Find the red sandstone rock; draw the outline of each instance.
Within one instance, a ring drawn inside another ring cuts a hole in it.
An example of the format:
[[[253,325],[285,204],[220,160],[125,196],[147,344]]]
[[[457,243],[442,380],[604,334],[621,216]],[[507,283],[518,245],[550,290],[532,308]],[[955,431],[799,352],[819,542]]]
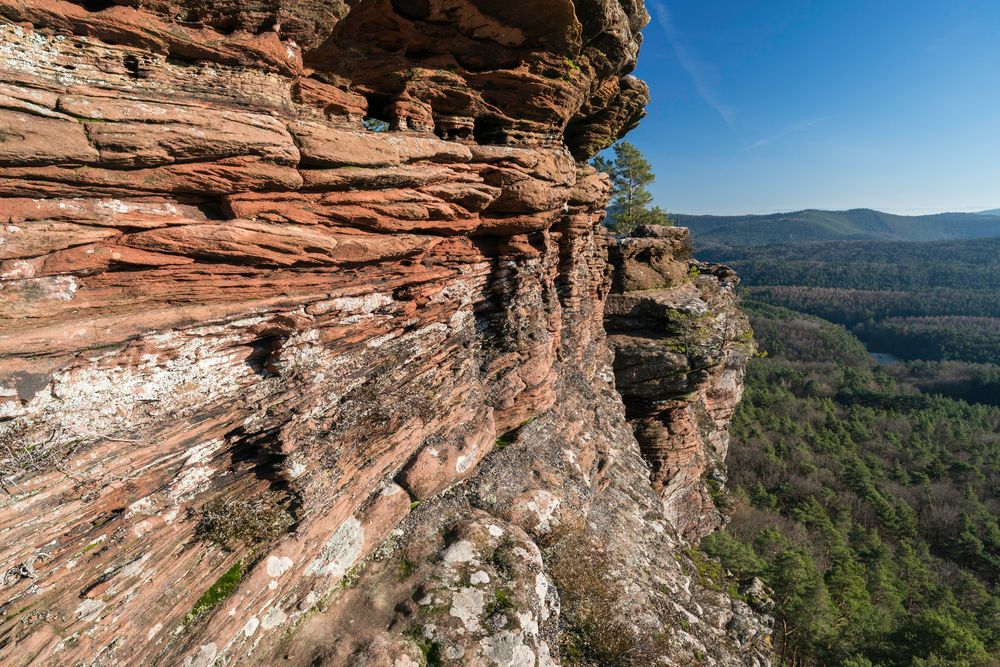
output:
[[[67,164],[98,161],[98,152],[88,141],[83,124],[71,119],[49,118],[16,111],[0,110],[0,166]]]
[[[581,516],[626,569],[637,619],[668,602],[654,578],[672,583],[679,608],[738,616],[738,604],[683,585],[672,536],[614,392],[602,321],[609,280],[606,238],[598,228],[608,183],[579,161],[620,135],[640,118],[646,89],[630,77],[646,16],[640,2],[343,1],[171,0],[91,2],[0,0],[0,482],[1,662],[12,664],[257,664],[278,662],[398,664],[421,655],[407,626],[417,584],[383,563],[362,601],[341,590],[396,539],[427,556],[466,541],[509,554],[511,568],[494,564],[487,577],[504,578],[523,615],[485,624],[469,615],[476,594],[439,587],[434,594],[459,606],[431,636],[461,653],[452,665],[528,655],[550,665],[558,614],[536,539]],[[680,444],[658,438],[669,516],[684,516],[677,503],[700,502],[698,443],[682,433]],[[672,650],[680,662],[703,650],[728,665],[759,654],[765,633],[745,639],[708,622]],[[722,433],[738,384],[738,362],[726,382],[710,381],[700,402]],[[374,626],[321,612],[340,593],[347,611],[375,601]],[[359,121],[366,115],[386,120],[391,132],[367,132]],[[659,406],[653,417],[684,412],[680,403]],[[729,283],[706,278],[704,298]],[[418,569],[437,582],[435,560]],[[420,500],[421,516],[405,519]]]
[[[363,96],[357,94],[312,78],[300,77],[293,85],[293,96],[296,102],[308,106],[317,108],[329,116],[362,117],[367,109],[367,102]]]
[[[58,109],[79,118],[86,130],[88,139],[100,152],[100,158],[86,161],[121,167],[145,167],[189,161],[216,161],[226,158],[251,155],[261,157],[277,164],[298,164],[299,155],[290,135],[281,121],[268,115],[219,111],[198,106],[187,106],[94,97],[67,95],[59,98]]]
[[[753,346],[748,320],[737,310],[735,293],[738,281],[732,271],[690,260],[691,246],[687,229],[641,227],[629,237],[620,239],[612,249],[613,283],[620,293],[610,295],[604,312],[610,345],[615,352],[615,377],[638,441],[652,468],[652,483],[661,495],[667,516],[680,532],[696,539],[717,529],[724,520],[713,503],[711,484],[719,491],[725,480],[725,459],[729,444],[728,426],[742,393],[742,381]]]

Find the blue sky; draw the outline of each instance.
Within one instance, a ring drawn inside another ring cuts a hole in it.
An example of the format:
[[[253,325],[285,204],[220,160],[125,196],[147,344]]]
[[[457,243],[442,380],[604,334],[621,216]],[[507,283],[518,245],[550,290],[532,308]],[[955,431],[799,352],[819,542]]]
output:
[[[636,74],[650,84],[652,96],[648,118],[627,137],[647,154],[658,177],[652,189],[658,205],[675,213],[759,213],[810,208],[839,209],[866,207],[907,214],[1000,208],[1000,0],[646,0],[651,16]]]

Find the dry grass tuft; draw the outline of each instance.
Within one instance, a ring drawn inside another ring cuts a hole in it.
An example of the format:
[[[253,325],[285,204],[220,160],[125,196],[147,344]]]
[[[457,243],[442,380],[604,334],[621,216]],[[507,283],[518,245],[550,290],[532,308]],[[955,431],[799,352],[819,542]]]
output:
[[[612,578],[612,563],[605,553],[580,531],[568,531],[552,537],[546,550],[548,570],[559,592],[561,606],[560,649],[562,664],[567,667],[647,667],[655,664],[664,653],[665,633],[649,634],[630,621],[629,611],[624,603],[625,594]]]
[[[83,443],[83,438],[65,438],[62,429],[56,429],[46,442],[29,443],[27,422],[14,422],[0,427],[0,483],[16,485],[17,480],[26,474],[43,472],[54,469],[60,469],[65,460]]]
[[[289,530],[295,522],[291,509],[291,498],[288,494],[276,491],[268,491],[249,498],[235,498],[231,496],[215,499],[202,507],[196,532],[198,536],[232,550],[242,547],[251,547],[268,543]]]

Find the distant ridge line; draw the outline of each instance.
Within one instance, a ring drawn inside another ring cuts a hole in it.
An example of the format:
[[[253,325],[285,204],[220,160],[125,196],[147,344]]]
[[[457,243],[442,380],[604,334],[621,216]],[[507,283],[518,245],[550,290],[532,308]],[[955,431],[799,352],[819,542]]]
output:
[[[691,228],[697,245],[703,247],[709,245],[750,246],[814,241],[857,240],[926,241],[958,240],[995,237],[1000,236],[1000,210],[975,213],[941,213],[912,216],[897,215],[864,208],[841,211],[829,211],[810,209],[785,213],[733,216],[693,215],[680,214],[673,216],[679,225]]]

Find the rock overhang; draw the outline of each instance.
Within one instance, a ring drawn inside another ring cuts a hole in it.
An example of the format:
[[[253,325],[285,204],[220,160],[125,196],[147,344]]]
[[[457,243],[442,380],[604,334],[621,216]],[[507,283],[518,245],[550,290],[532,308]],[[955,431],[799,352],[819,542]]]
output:
[[[0,0],[0,121],[8,131],[0,134],[0,309],[0,440],[8,502],[0,511],[7,542],[2,653],[131,664],[149,657],[193,664],[268,659],[286,632],[319,607],[413,510],[483,486],[472,507],[505,497],[512,514],[490,505],[503,531],[538,530],[590,506],[591,481],[646,482],[611,387],[601,311],[608,290],[607,241],[599,226],[609,184],[583,162],[639,120],[649,92],[631,75],[648,15],[639,1],[515,2],[442,0],[108,1]],[[503,490],[478,477],[490,452],[522,457],[525,449],[571,467],[574,491],[538,488],[536,474],[554,484],[563,470],[544,472],[531,460],[509,469]],[[619,447],[630,465],[607,473]],[[582,423],[573,413],[601,415]]]

